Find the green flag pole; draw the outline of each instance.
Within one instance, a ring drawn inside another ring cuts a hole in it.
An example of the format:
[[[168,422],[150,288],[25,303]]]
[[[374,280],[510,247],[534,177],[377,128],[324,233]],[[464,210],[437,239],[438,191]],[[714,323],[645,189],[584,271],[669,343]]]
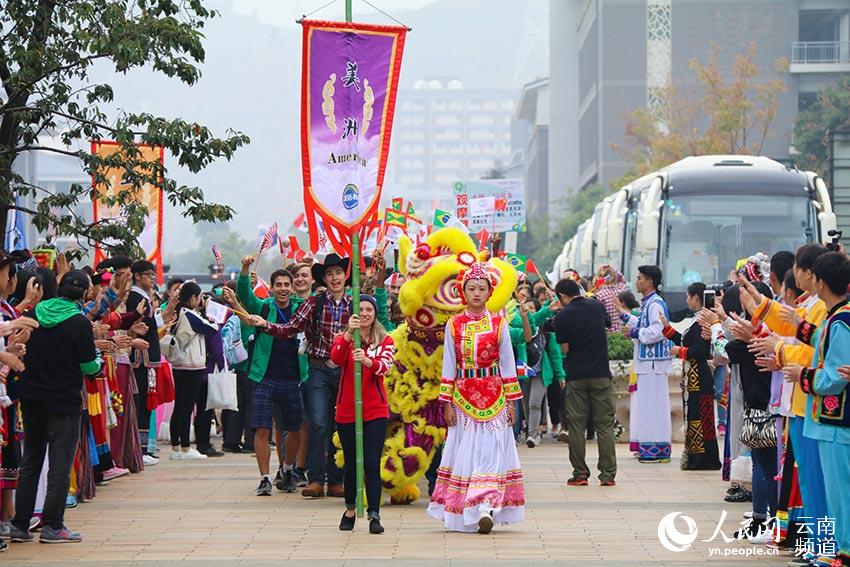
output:
[[[362,384],[361,365],[355,361],[354,370],[355,410],[355,437],[356,459],[356,516],[362,518],[364,514],[364,460],[363,435]],[[360,310],[360,245],[359,230],[353,230],[352,238],[352,314],[359,315]],[[345,0],[345,16],[346,22],[352,22],[352,0]],[[353,337],[354,349],[359,349],[361,345],[361,336],[359,330],[355,330]]]

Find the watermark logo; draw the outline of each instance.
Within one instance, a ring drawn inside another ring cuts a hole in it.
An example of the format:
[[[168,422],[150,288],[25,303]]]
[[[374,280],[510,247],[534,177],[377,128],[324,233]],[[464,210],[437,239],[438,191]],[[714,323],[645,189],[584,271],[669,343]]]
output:
[[[698,536],[698,529],[696,523],[691,517],[683,515],[678,512],[672,512],[663,517],[659,523],[657,532],[660,543],[668,550],[674,552],[683,552],[690,548]],[[675,522],[680,515],[687,528],[687,532],[683,533],[676,527]]]

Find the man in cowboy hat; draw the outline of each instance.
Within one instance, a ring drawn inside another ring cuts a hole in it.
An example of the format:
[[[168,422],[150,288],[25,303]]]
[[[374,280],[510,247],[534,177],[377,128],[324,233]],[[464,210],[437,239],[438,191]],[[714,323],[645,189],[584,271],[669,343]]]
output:
[[[343,497],[342,471],[334,463],[334,449],[331,441],[335,428],[335,405],[341,372],[330,360],[331,345],[335,336],[347,327],[351,299],[346,294],[346,288],[349,260],[333,253],[326,256],[323,263],[314,263],[311,268],[314,281],[324,283],[325,291],[305,299],[289,321],[272,327],[261,317],[252,317],[250,323],[264,330],[268,330],[277,338],[290,338],[304,331],[307,342],[306,354],[309,362],[308,378],[303,384],[306,417],[308,424],[308,445],[307,464],[309,484],[302,492],[302,496],[319,498],[325,495],[324,484],[328,484],[327,495],[337,497]]]

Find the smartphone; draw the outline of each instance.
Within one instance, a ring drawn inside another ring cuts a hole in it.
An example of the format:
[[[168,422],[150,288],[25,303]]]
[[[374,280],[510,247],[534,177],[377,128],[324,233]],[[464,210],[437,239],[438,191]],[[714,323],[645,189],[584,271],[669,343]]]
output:
[[[703,300],[703,304],[706,309],[712,310],[715,308],[716,300],[716,290],[704,290]]]

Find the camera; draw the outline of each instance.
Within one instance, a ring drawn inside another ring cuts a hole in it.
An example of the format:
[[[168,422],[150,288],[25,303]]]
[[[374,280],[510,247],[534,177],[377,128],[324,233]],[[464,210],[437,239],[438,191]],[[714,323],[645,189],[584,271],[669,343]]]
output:
[[[832,229],[827,232],[828,236],[832,238],[832,242],[826,244],[826,248],[832,251],[840,251],[840,240],[844,232],[836,229]]]

